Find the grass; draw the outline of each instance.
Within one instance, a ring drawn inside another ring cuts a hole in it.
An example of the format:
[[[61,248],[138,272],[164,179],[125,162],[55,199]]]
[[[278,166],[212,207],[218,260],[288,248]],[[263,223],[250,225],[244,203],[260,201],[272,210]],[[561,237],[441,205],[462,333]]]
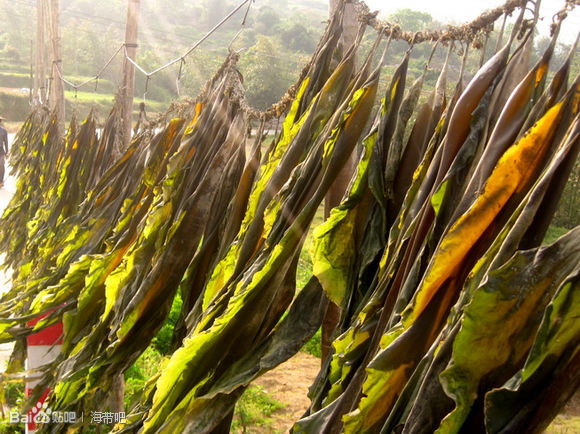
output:
[[[99,93],[84,91],[77,91],[76,93],[72,90],[65,90],[65,98],[73,103],[75,102],[84,103],[89,103],[106,104],[109,108],[112,107],[115,95],[111,93]],[[148,111],[152,111],[159,112],[163,111],[167,108],[167,104],[160,102],[148,99],[146,103]],[[144,102],[142,98],[134,98],[134,103],[137,107],[140,102]]]
[[[231,432],[240,433],[255,432],[255,427],[260,427],[269,431],[267,432],[274,432],[271,428],[272,421],[270,416],[277,410],[284,408],[284,404],[274,399],[260,386],[251,385],[242,395],[236,404]]]
[[[564,227],[555,226],[551,225],[548,229],[542,243],[544,245],[550,244],[554,242],[559,238],[570,230]]]
[[[158,373],[169,360],[165,355],[170,353],[173,330],[179,316],[182,304],[182,299],[178,293],[174,300],[168,319],[150,345],[129,370],[125,373],[125,406],[128,410],[138,401],[147,381]],[[277,410],[285,406],[271,397],[260,386],[250,386],[241,397],[236,406],[232,430],[239,433],[252,432],[252,427],[261,427],[267,429],[271,421],[270,416]],[[324,221],[323,205],[317,212],[306,238],[299,260],[297,272],[297,290],[300,291],[306,284],[312,276],[312,260],[311,253],[313,245],[313,229]],[[301,352],[307,353],[319,358],[321,357],[321,329],[302,347]],[[77,96],[80,99],[93,98],[93,93],[79,92]],[[108,97],[105,95],[95,94],[102,99]]]
[[[312,261],[313,241],[313,230],[324,221],[324,203],[318,209],[316,214],[312,222],[303,247],[300,253],[300,255],[297,269],[296,280],[297,291],[300,291],[308,282],[312,276],[312,269],[313,265]],[[311,339],[302,347],[301,352],[310,354],[321,359],[321,330],[319,329]]]
[[[300,351],[314,356],[318,358],[322,358],[321,349],[321,329],[319,328],[312,338],[302,347]]]
[[[10,72],[2,71],[1,73],[0,71],[0,76],[7,77],[23,77],[29,79],[30,79],[30,73],[20,72]]]
[[[128,410],[138,401],[147,381],[158,373],[169,359],[164,355],[170,353],[173,330],[179,316],[182,304],[182,299],[178,293],[174,300],[168,319],[150,345],[129,370],[125,373],[125,406]],[[284,406],[270,397],[259,386],[250,386],[238,401],[233,427],[236,432],[248,432],[249,426],[268,426],[269,416],[276,410]],[[310,229],[301,252],[297,272],[297,291],[301,290],[308,281],[312,275],[312,262],[311,253],[313,242],[312,232],[314,228],[324,221],[322,205],[317,212]],[[304,345],[301,351],[319,358],[321,357],[321,329]],[[79,93],[78,98],[94,97],[92,93]]]
[[[302,289],[309,281],[312,275],[312,261],[313,239],[313,230],[324,221],[324,205],[321,205],[318,209],[316,214],[312,222],[302,249],[300,255],[297,269],[296,282],[296,286],[298,291]]]
[[[179,292],[175,297],[167,320],[158,333],[152,342],[153,347],[160,353],[166,355],[171,353],[171,343],[173,335],[173,331],[179,317],[183,302]]]
[[[125,408],[128,409],[138,401],[147,381],[160,372],[169,361],[169,357],[165,355],[170,354],[173,330],[179,316],[182,304],[182,300],[179,292],[174,299],[168,318],[166,322],[153,340],[151,344],[128,370],[125,374]]]
[[[23,424],[12,424],[7,420],[0,420],[0,433],[5,434],[20,434],[25,432],[23,426]]]
[[[100,93],[81,91],[75,92],[72,90],[65,90],[65,98],[67,118],[72,112],[76,113],[79,118],[83,119],[92,108],[96,108],[100,118],[101,117],[107,116],[113,106],[114,94],[110,93]],[[8,117],[10,121],[21,123],[28,115],[30,110],[28,93],[23,93],[17,88],[7,88],[0,91],[0,113]],[[148,115],[152,115],[163,112],[168,108],[168,104],[148,99],[146,102],[146,108]],[[134,117],[136,118],[139,112],[138,106],[144,100],[141,98],[134,98]],[[12,128],[10,131],[15,132]]]
[[[19,411],[20,408],[24,399],[24,384],[21,380],[17,382],[8,382],[0,385],[0,392],[2,395],[0,398],[0,405],[2,405],[6,418],[0,420],[0,433],[5,434],[24,433],[24,424],[11,424],[9,420],[9,415],[11,411]]]
[[[312,275],[312,261],[311,254],[308,248],[304,246],[300,253],[300,255],[296,275],[296,286],[298,290],[302,289],[308,282]]]
[[[163,356],[154,346],[150,345],[130,368],[125,372],[125,395],[124,397],[125,409],[129,410],[134,404],[138,402],[148,380],[155,376],[165,367],[169,360],[168,357]]]
[[[125,374],[125,407],[128,411],[134,404],[138,402],[148,380],[160,372],[168,362],[169,357],[165,355],[170,353],[173,330],[179,316],[182,304],[182,299],[178,293],[174,300],[168,319],[150,345]],[[241,433],[254,432],[254,428],[259,427],[273,432],[269,427],[272,423],[270,416],[276,411],[283,408],[285,405],[274,399],[260,386],[250,386],[240,398],[236,406],[232,428],[232,432]]]

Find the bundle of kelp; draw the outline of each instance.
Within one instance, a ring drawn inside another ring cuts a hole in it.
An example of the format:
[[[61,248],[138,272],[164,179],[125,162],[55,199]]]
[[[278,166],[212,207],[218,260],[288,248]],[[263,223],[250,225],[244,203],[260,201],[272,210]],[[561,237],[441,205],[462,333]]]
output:
[[[548,247],[540,247],[565,183],[579,151],[580,78],[566,85],[573,51],[545,90],[547,74],[559,27],[545,53],[512,92],[506,103],[500,96],[506,89],[511,64],[517,60],[521,47],[509,58],[513,38],[481,68],[458,98],[445,111],[435,110],[437,96],[418,112],[416,124],[404,149],[392,133],[405,111],[398,107],[402,92],[398,87],[404,80],[406,58],[394,78],[379,121],[365,142],[372,156],[360,160],[357,177],[343,203],[332,211],[330,219],[315,231],[314,273],[330,299],[340,307],[342,315],[333,349],[311,391],[312,404],[306,416],[294,425],[293,432],[540,432],[578,386],[579,301],[580,228],[576,228]]]
[[[79,128],[73,117],[65,137],[60,137],[56,117],[43,109],[39,109],[32,112],[19,133],[12,147],[12,159],[14,170],[18,178],[17,189],[2,218],[3,231],[0,243],[6,254],[4,266],[13,268],[12,289],[2,297],[2,314],[3,318],[1,339],[6,340],[26,334],[30,329],[16,325],[52,308],[48,307],[41,312],[30,310],[32,301],[45,289],[55,284],[64,277],[70,265],[85,253],[79,249],[79,244],[84,243],[91,232],[96,230],[97,219],[87,219],[87,210],[94,201],[90,196],[99,191],[99,181],[106,170],[112,165],[113,151],[116,147],[116,136],[114,126],[116,120],[115,111],[110,114],[99,140],[92,112]],[[95,246],[102,242],[102,237],[90,240]]]
[[[249,202],[245,223],[214,269],[187,321],[189,333],[157,380],[144,394],[141,405],[131,416],[129,426],[118,426],[117,431],[168,432],[201,432],[228,429],[236,399],[253,379],[290,357],[319,326],[326,304],[320,288],[343,309],[342,334],[334,344],[334,355],[327,362],[314,389],[312,415],[297,423],[295,429],[307,432],[336,432],[344,428],[350,431],[391,431],[402,424],[400,409],[413,401],[401,401],[392,414],[396,399],[404,389],[414,398],[411,379],[419,380],[421,371],[414,370],[434,343],[449,342],[442,333],[443,325],[460,321],[467,289],[455,311],[450,308],[459,298],[470,270],[480,261],[503,261],[519,248],[538,245],[547,227],[546,215],[535,217],[547,188],[554,190],[545,198],[552,211],[563,181],[551,178],[557,169],[565,177],[577,152],[578,82],[566,93],[567,61],[546,92],[542,92],[556,37],[542,59],[515,90],[505,107],[499,95],[507,89],[505,73],[521,54],[522,43],[510,58],[514,38],[484,66],[465,89],[459,85],[449,105],[445,107],[445,67],[435,90],[412,126],[407,124],[416,107],[423,78],[416,81],[404,98],[408,52],[393,78],[376,121],[364,142],[358,167],[345,200],[317,232],[315,276],[294,300],[296,264],[306,230],[329,185],[339,172],[369,116],[368,97],[376,91],[377,70],[366,78],[369,61],[353,78],[344,101],[317,136],[311,136],[308,111],[274,174],[265,181],[258,177],[253,191],[260,195]],[[554,260],[541,266],[544,274],[538,275],[536,262],[527,263],[539,280],[545,297],[515,323],[508,337],[527,332],[533,336],[539,325],[538,318],[558,288],[577,272],[577,261],[559,268],[564,257],[580,253],[572,232],[549,251]],[[312,144],[304,161],[295,167],[285,185],[278,181],[304,134]],[[497,301],[527,296],[513,285],[514,276],[507,276]],[[529,340],[522,345],[512,344],[520,362],[533,343]],[[567,355],[576,348],[577,339],[568,334]],[[503,112],[497,121],[489,114]],[[404,139],[406,129],[411,130],[407,143]],[[569,323],[574,310],[567,311]],[[342,62],[333,74],[341,72]]]
[[[143,432],[193,432],[229,428],[236,400],[253,379],[287,359],[297,351],[318,326],[325,301],[318,286],[307,287],[295,298],[298,257],[309,226],[320,204],[354,148],[371,113],[377,89],[380,68],[370,70],[377,43],[360,70],[352,75],[355,47],[349,51],[300,118],[286,119],[286,130],[292,136],[285,139],[284,132],[279,144],[289,141],[288,147],[275,170],[270,172],[274,160],[270,159],[263,166],[248,207],[245,221],[238,235],[214,270],[199,302],[188,318],[189,333],[153,386],[143,397],[141,411],[129,418],[132,425],[119,429],[134,430],[143,422]],[[304,154],[304,160],[298,164],[295,159]],[[278,158],[274,150],[270,157]]]
[[[128,345],[123,345],[123,354],[111,353],[112,361],[130,365],[148,344],[165,319],[178,285],[204,234],[212,234],[222,226],[225,213],[241,177],[245,162],[246,119],[235,99],[228,96],[239,83],[239,77],[231,56],[196,106],[192,119],[174,119],[158,134],[144,133],[136,136],[130,146],[89,192],[76,216],[63,220],[69,232],[59,231],[48,249],[40,250],[44,257],[34,259],[40,266],[34,288],[27,293],[26,304],[13,297],[5,301],[4,337],[28,335],[63,318],[64,336],[61,354],[48,369],[35,396],[46,386],[73,376],[82,379],[82,388],[76,381],[77,393],[70,391],[76,402],[83,398],[92,378],[98,378],[96,366],[101,363],[101,348],[106,348],[124,333],[135,347],[127,354]],[[51,313],[32,328],[22,322],[46,312]],[[56,384],[57,397],[66,403],[70,395],[60,391],[69,390]],[[144,319],[149,320],[150,340],[146,336]],[[139,332],[139,340],[129,333],[133,325]],[[105,375],[98,385],[102,391],[109,377]],[[91,165],[95,159],[83,159],[82,164]],[[110,369],[121,369],[117,364]]]
[[[356,143],[372,107],[379,73],[370,71],[371,55],[360,72],[354,76],[355,52],[353,47],[331,75],[330,67],[340,32],[340,14],[331,24],[314,57],[314,61],[299,86],[298,95],[285,121],[285,128],[262,165],[255,183],[254,178],[260,158],[260,141],[256,144],[244,169],[245,116],[235,95],[239,78],[233,65],[225,68],[204,102],[198,105],[195,120],[171,139],[178,151],[167,160],[167,171],[145,170],[144,185],[150,184],[147,174],[158,173],[151,202],[140,207],[141,215],[119,220],[122,227],[114,231],[119,241],[108,254],[87,255],[88,269],[76,306],[64,316],[65,333],[62,353],[58,360],[55,378],[48,374],[42,387],[55,384],[50,408],[79,410],[99,403],[114,377],[129,368],[151,341],[165,320],[179,284],[185,300],[214,316],[192,314],[189,320],[190,327],[206,327],[225,311],[239,308],[240,299],[233,294],[235,286],[226,291],[216,286],[212,297],[198,289],[208,279],[217,259],[231,258],[230,248],[242,239],[241,251],[249,255],[250,268],[267,268],[267,278],[283,281],[285,274],[292,275],[306,229],[326,191]],[[256,304],[252,309],[265,316],[261,335],[266,336],[290,303],[294,290],[290,285],[269,286],[274,295],[262,292],[267,280],[247,291],[267,303],[274,297],[272,310]],[[246,312],[231,323],[230,329],[248,321]],[[288,179],[301,185],[300,189],[282,188]],[[275,256],[276,264],[264,260],[282,246],[287,246]],[[258,262],[250,250],[263,249]],[[303,217],[291,216],[292,209]],[[214,338],[223,339],[218,330]],[[173,120],[170,126],[184,121]],[[226,401],[234,405],[233,396]],[[224,351],[224,359],[232,358]],[[321,167],[326,175],[321,177]]]

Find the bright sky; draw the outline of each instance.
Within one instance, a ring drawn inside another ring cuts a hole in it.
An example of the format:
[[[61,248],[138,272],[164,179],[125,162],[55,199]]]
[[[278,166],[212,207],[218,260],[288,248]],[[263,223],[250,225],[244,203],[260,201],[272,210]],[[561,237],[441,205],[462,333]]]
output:
[[[434,19],[443,23],[452,23],[461,24],[473,20],[484,11],[491,9],[503,4],[506,0],[406,0],[402,2],[387,0],[365,0],[371,10],[377,10],[381,12],[379,16],[385,16],[401,8],[406,8],[426,12],[432,15]],[[564,0],[541,0],[540,15],[545,18],[538,25],[541,35],[549,35],[549,26],[552,21],[552,16],[564,6]],[[574,41],[580,28],[580,7],[577,7],[563,23],[560,40],[569,44]]]

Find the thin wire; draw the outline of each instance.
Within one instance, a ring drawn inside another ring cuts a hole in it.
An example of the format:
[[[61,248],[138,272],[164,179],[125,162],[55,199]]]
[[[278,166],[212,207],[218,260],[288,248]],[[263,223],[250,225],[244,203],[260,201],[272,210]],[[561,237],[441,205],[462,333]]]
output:
[[[216,31],[227,21],[239,10],[245,5],[254,0],[244,0],[237,6],[217,24],[200,39],[181,56],[174,59],[154,70],[149,73],[136,63],[133,59],[129,58],[125,49],[125,55],[130,62],[135,65],[137,69],[147,76],[151,76],[181,61],[190,54]]]
[[[53,62],[56,66],[57,73],[62,81],[66,84],[75,89],[81,88],[91,82],[96,80],[98,86],[98,80],[103,72],[105,71],[124,46],[123,43],[98,71],[95,75],[84,81],[80,83],[75,83],[65,78],[61,69],[59,60]]]
[[[418,32],[411,32],[401,30],[400,26],[386,22],[382,22],[376,18],[376,13],[371,13],[367,5],[362,0],[353,0],[357,13],[359,21],[371,26],[377,31],[383,31],[387,33],[394,33],[394,39],[403,40],[417,44],[427,41],[433,41],[440,39],[443,41],[462,40],[471,42],[473,35],[478,32],[485,29],[489,24],[494,22],[503,14],[510,13],[516,9],[522,8],[527,0],[507,0],[503,5],[489,11],[483,13],[478,17],[470,22],[460,26],[455,26],[449,25],[445,30],[439,30],[425,29]]]
[[[180,64],[178,74],[176,78],[176,90],[178,98],[182,97],[181,96],[180,87],[180,82],[182,77],[183,69],[183,68],[185,64],[185,59],[182,59],[181,63]]]
[[[255,0],[243,0],[227,15],[201,38],[187,50],[184,54],[149,72],[139,65],[133,58],[129,57],[127,50],[127,45],[123,44],[95,76],[79,84],[76,84],[64,78],[59,65],[56,65],[57,74],[62,81],[75,89],[75,91],[80,87],[94,80],[98,80],[99,76],[108,66],[122,48],[124,51],[124,57],[138,70],[146,76],[145,91],[143,98],[145,102],[147,94],[148,83],[152,76],[181,61],[180,70],[176,84],[179,95],[179,81],[181,77],[181,70],[185,62],[185,58],[190,54],[206,40],[237,12],[246,5],[248,5],[242,24],[242,28],[238,32],[232,41],[232,44],[244,28],[251,5]],[[434,35],[423,35],[424,32],[417,32],[412,35],[410,42],[412,45],[434,37]],[[379,30],[382,32],[387,33],[389,37],[385,51],[386,51],[392,38],[402,38],[398,35],[394,35],[392,29],[388,30],[386,25]],[[364,23],[375,28],[378,23],[374,17],[367,13],[363,18],[365,18]],[[447,35],[439,35],[438,40],[443,40],[447,38],[451,40],[463,38],[456,38],[450,30]],[[513,8],[517,0],[508,0],[504,6],[504,10],[508,5]],[[467,46],[464,55],[463,64],[467,56],[468,48]],[[464,65],[462,65],[461,76],[463,72]],[[267,56],[271,56],[270,54],[262,53]],[[498,13],[494,9],[493,13]],[[487,18],[495,18],[491,16]]]
[[[118,49],[99,71],[96,75],[88,79],[81,83],[76,84],[64,78],[59,66],[56,64],[58,73],[61,80],[68,85],[74,88],[79,88],[99,78],[102,73],[117,55],[122,48],[124,51],[124,57],[138,70],[147,77],[147,81],[154,75],[173,65],[178,62],[181,62],[180,71],[186,58],[190,54],[207,39],[244,6],[248,5],[240,29],[234,37],[230,45],[230,47],[243,30],[252,4],[256,0],[243,0],[229,13],[200,39],[187,50],[183,55],[176,58],[157,68],[150,72],[148,72],[133,59],[128,54],[126,44],[121,45]],[[415,33],[410,45],[413,45],[419,34]],[[177,90],[179,95],[179,86],[177,82]],[[268,54],[264,53],[264,55],[274,57]],[[505,14],[504,16],[504,26],[505,24]]]
[[[180,89],[179,84],[186,58],[192,52],[216,31],[238,11],[245,5],[248,4],[241,25],[241,27],[230,43],[230,47],[238,36],[244,30],[251,6],[255,0],[244,0],[237,6],[199,40],[182,55],[168,62],[164,65],[150,72],[148,72],[135,61],[135,60],[128,56],[126,45],[124,52],[126,59],[131,63],[142,73],[146,76],[146,86],[143,98],[145,102],[147,92],[147,88],[150,78],[154,75],[180,61],[180,65],[178,75],[176,79],[176,89],[178,97],[180,97]]]
[[[253,0],[249,2],[239,30],[236,34],[232,39],[229,45],[230,50],[233,44],[246,27],[246,21],[249,14],[250,9],[255,0]]]
[[[132,64],[143,74],[147,77],[147,81],[154,75],[178,62],[184,62],[186,57],[207,39],[216,31],[238,11],[245,5],[249,3],[251,4],[254,0],[244,0],[227,15],[190,48],[181,56],[174,59],[162,66],[150,72],[148,72],[133,59],[128,54],[126,44],[122,44],[105,64],[97,73],[96,75],[82,82],[77,84],[65,78],[58,64],[56,64],[57,73],[61,81],[74,89],[78,89],[95,80],[97,80],[104,71],[110,64],[122,49],[124,52],[124,57]],[[242,23],[244,26],[250,8],[248,7]]]
[[[126,44],[123,45],[124,49],[124,57],[132,64],[141,72],[146,76],[152,75],[154,73],[151,73],[151,74],[146,71],[133,59],[128,55],[127,50]]]

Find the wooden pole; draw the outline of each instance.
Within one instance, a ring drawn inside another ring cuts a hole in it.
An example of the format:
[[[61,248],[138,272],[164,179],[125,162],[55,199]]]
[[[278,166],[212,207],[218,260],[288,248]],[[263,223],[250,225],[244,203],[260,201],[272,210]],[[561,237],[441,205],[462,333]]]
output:
[[[356,37],[358,31],[359,25],[356,16],[356,11],[354,5],[351,1],[346,1],[343,17],[343,29],[341,39],[342,43],[344,44],[345,50],[353,43]],[[340,0],[329,0],[329,17],[332,17],[338,5]]]
[[[135,66],[126,58],[128,57],[135,60],[137,49],[138,23],[140,7],[140,0],[128,0],[125,41],[126,57],[123,63],[123,83],[121,89],[122,106],[121,110],[123,122],[123,142],[126,147],[131,140],[132,118],[135,81]]]
[[[59,124],[63,122],[65,114],[64,87],[61,77],[62,69],[61,41],[60,32],[60,21],[59,0],[49,0],[48,4],[49,8],[48,14],[49,22],[48,26],[50,39],[51,82],[51,86],[49,94],[49,103],[51,108],[56,111]]]
[[[140,8],[140,0],[128,0],[125,42],[126,56],[123,63],[123,83],[120,91],[122,116],[123,122],[123,143],[125,147],[130,143],[131,138],[133,105],[135,81],[135,66],[126,58],[128,57],[135,60],[137,49],[138,23]],[[114,412],[122,412],[124,407],[124,399],[123,401],[125,386],[124,377],[122,373],[113,378],[112,387],[108,395],[108,407]]]
[[[40,104],[46,102],[46,82],[45,65],[44,61],[45,57],[45,41],[44,37],[45,29],[45,22],[44,7],[45,0],[37,0],[37,24],[36,47],[35,65],[34,84],[33,102]]]

